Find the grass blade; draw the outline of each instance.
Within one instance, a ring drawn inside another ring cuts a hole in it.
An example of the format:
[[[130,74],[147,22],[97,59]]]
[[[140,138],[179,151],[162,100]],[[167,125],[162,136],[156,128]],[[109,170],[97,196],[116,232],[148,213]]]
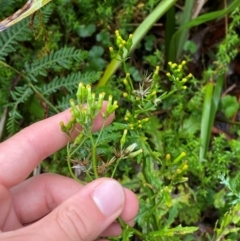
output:
[[[231,12],[239,6],[240,6],[240,2],[239,0],[235,0],[225,9],[213,12],[202,15],[194,19],[180,28],[174,35],[171,41],[170,46],[171,52],[169,52],[169,60],[173,62],[176,62],[177,58],[177,48],[178,42],[182,34],[186,29],[190,29],[190,28],[201,24],[217,18],[220,18]]]
[[[215,118],[218,107],[220,101],[223,83],[224,83],[224,75],[222,75],[218,77],[215,87],[213,82],[208,83],[206,87],[206,89],[204,101],[202,118],[201,123],[201,132],[200,136],[201,140],[201,145],[200,149],[199,156],[200,161],[202,161],[206,158],[206,154],[208,150],[210,142],[211,134],[211,132]]]

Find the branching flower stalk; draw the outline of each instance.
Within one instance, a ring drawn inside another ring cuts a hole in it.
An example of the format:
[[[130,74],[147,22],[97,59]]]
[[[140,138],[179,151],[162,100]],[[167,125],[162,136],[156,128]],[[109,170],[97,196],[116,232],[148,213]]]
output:
[[[66,125],[62,122],[60,123],[62,131],[66,133],[70,136],[72,130],[75,129],[78,133],[78,134],[73,143],[70,143],[67,148],[67,158],[69,170],[71,175],[76,179],[76,178],[71,169],[70,161],[75,153],[82,147],[83,143],[89,140],[91,144],[91,153],[92,165],[95,178],[98,178],[98,174],[97,167],[98,167],[96,150],[98,145],[98,141],[95,142],[93,137],[92,130],[94,120],[97,116],[101,110],[105,94],[106,93],[100,93],[97,99],[95,93],[93,93],[90,85],[83,86],[85,85],[83,83],[79,83],[79,84],[76,96],[77,98],[77,104],[72,100],[70,100],[72,118]],[[106,111],[105,113],[101,113],[104,119],[103,125],[100,131],[100,135],[107,119],[118,107],[117,102],[112,100],[112,96],[109,96]],[[76,124],[82,127],[77,130]]]

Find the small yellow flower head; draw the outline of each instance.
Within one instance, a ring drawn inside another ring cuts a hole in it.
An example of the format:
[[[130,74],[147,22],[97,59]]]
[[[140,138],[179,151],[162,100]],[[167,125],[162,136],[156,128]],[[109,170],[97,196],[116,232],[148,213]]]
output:
[[[129,130],[125,129],[124,130],[121,140],[120,139],[121,149],[122,149],[126,141],[126,136],[128,131]]]
[[[79,84],[79,88],[83,88],[84,86],[84,85],[81,81]]]
[[[132,39],[133,38],[133,34],[129,34],[129,39]]]
[[[122,40],[122,45],[125,45],[126,43],[126,41],[124,40]]]
[[[182,157],[186,156],[186,152],[182,152],[181,154],[181,158]]]
[[[126,115],[124,118],[125,121],[128,121],[129,119]]]
[[[186,61],[184,60],[180,63],[183,65],[187,64],[186,63]]]
[[[112,104],[113,96],[111,95],[109,95],[108,100],[109,103]]]
[[[182,81],[183,83],[187,82],[187,78],[183,78]]]
[[[116,30],[115,33],[117,35],[119,35],[119,30]]]
[[[185,86],[181,87],[185,90],[187,89],[187,86]]]
[[[126,116],[130,117],[131,115],[129,111],[128,113],[127,111]]]
[[[91,92],[91,85],[89,84],[87,84],[86,87],[88,94],[92,93]]]
[[[194,77],[193,76],[191,73],[186,77],[190,78]]]
[[[178,64],[178,69],[179,71],[183,69],[181,68],[184,67],[180,64],[179,66]]]
[[[156,95],[156,93],[158,92],[154,91],[150,94],[152,95]]]
[[[178,64],[174,63],[170,66],[173,68],[177,67],[177,65]]]
[[[170,77],[171,75],[169,72],[165,74],[167,75],[166,76]]]
[[[130,129],[133,130],[134,129],[134,125],[133,124],[129,124]]]
[[[116,108],[118,108],[118,101],[115,100],[113,103],[113,107]]]
[[[142,127],[142,124],[138,124],[138,126],[141,130]]]
[[[128,85],[128,82],[126,78],[123,80],[123,83],[126,85]]]
[[[125,99],[128,95],[128,93],[124,92],[123,95],[123,96]]]
[[[129,77],[130,75],[130,73],[126,73],[126,77]]]
[[[187,170],[188,169],[188,165],[186,164],[184,164],[182,168],[183,170]]]
[[[109,47],[109,51],[112,52],[113,52],[113,47]]]
[[[167,63],[169,64],[167,65],[172,66],[172,62],[171,61]]]
[[[170,160],[171,158],[171,154],[167,153],[169,154],[166,154],[166,160]]]
[[[176,171],[179,175],[182,171],[182,170],[178,168]]]

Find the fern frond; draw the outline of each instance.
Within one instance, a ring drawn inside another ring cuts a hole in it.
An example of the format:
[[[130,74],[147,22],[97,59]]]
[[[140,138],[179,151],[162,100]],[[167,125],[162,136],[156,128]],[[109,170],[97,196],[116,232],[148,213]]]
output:
[[[101,72],[88,72],[81,74],[83,73],[77,72],[79,73],[73,73],[65,77],[56,77],[49,83],[44,85],[40,88],[40,92],[45,96],[49,95],[52,93],[53,93],[62,88],[66,88],[70,93],[76,92],[79,82],[83,82],[85,84],[91,84],[98,80],[100,78],[101,74]]]
[[[59,100],[58,101],[56,107],[58,110],[63,111],[69,108],[70,106],[69,100],[74,98],[75,95],[74,94],[71,94],[67,95],[63,97]]]
[[[15,133],[19,130],[19,121],[23,118],[21,114],[18,112],[16,108],[13,108],[9,113],[7,124],[7,130],[10,135],[14,134]]]
[[[0,14],[1,18],[3,13],[5,18],[6,14],[6,13],[9,8],[15,3],[16,5],[16,1],[14,0],[7,0],[9,1],[0,0],[0,6],[1,12]]]
[[[101,143],[101,145],[107,144],[113,141],[114,140],[119,140],[121,138],[122,134],[119,132],[115,133],[111,133],[107,132],[108,133],[103,133],[99,139],[99,143]]]
[[[27,101],[29,97],[33,94],[33,90],[29,87],[26,85],[23,86],[20,86],[15,88],[11,93],[12,99],[16,102],[11,102],[11,103],[7,105],[13,108],[9,111],[9,117],[7,123],[7,131],[10,133],[8,134],[12,134],[16,133],[17,130],[18,132],[19,122],[23,117],[18,110],[18,105]]]
[[[51,15],[53,13],[54,7],[52,2],[50,2],[50,3],[46,5],[42,8],[40,10],[43,16],[43,20],[45,24],[46,23],[48,22]]]
[[[113,152],[113,150],[111,146],[109,145],[101,145],[101,147],[98,147],[97,151],[97,155],[102,156],[100,155],[104,155],[104,156],[108,154]]]
[[[13,99],[16,102],[14,102],[10,104],[15,106],[21,103],[23,103],[33,94],[33,90],[29,87],[26,85],[22,86],[15,87],[14,91],[11,92],[11,95]]]
[[[37,59],[31,63],[31,64],[27,62],[24,66],[26,75],[27,75],[28,79],[37,82],[36,76],[39,75],[46,76],[47,74],[47,69],[54,68],[55,70],[59,70],[63,68],[69,69],[72,64],[74,61],[81,62],[88,56],[87,51],[77,50],[73,47],[65,47],[61,49],[56,51],[52,51],[49,55],[46,56],[41,59]]]
[[[25,41],[29,39],[31,31],[27,25],[29,20],[28,18],[23,20],[4,31],[0,33],[0,60],[2,60],[4,61],[6,56],[10,53],[15,51],[15,48],[19,41]]]

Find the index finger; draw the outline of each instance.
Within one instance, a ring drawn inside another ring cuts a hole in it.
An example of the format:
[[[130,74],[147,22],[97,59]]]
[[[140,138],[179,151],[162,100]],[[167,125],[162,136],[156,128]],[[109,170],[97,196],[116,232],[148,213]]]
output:
[[[66,134],[62,132],[59,124],[62,120],[65,124],[70,120],[71,116],[69,108],[68,110],[44,120],[43,120],[31,125],[4,142],[0,144],[0,183],[7,187],[11,187],[15,185],[24,180],[41,161],[66,145],[68,141],[68,138]],[[105,102],[103,105],[102,109],[94,121],[93,131],[100,129],[104,123],[104,120],[102,116],[101,112],[104,112],[107,103]],[[111,123],[113,119],[113,115],[111,115],[106,121],[105,126]]]

